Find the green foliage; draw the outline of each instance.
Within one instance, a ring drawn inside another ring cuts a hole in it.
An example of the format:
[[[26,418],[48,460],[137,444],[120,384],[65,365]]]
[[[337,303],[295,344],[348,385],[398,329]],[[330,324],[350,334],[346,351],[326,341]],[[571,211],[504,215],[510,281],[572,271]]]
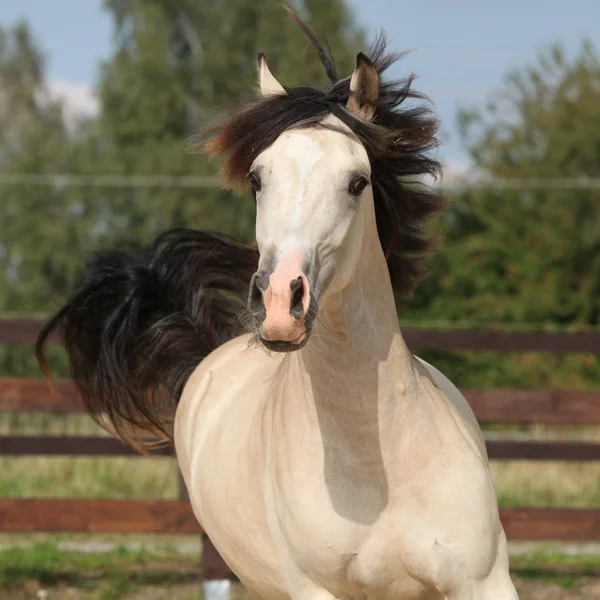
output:
[[[170,585],[196,580],[198,576],[198,557],[194,555],[186,555],[167,548],[131,551],[121,546],[109,551],[96,551],[82,552],[63,550],[54,542],[44,541],[30,547],[14,548],[0,550],[0,589],[5,591],[24,586],[33,580],[43,586],[60,588],[65,585],[78,589],[98,590],[92,597],[98,600],[116,600],[143,586]]]
[[[96,119],[67,124],[61,103],[51,101],[44,78],[44,58],[25,24],[0,33],[0,174],[70,173],[84,175],[124,175],[215,176],[218,164],[188,151],[187,138],[241,98],[254,92],[256,85],[256,53],[264,50],[277,77],[289,84],[324,81],[323,71],[307,37],[295,26],[280,5],[266,0],[224,0],[220,2],[200,2],[189,0],[150,0],[143,2],[106,1],[115,23],[114,52],[102,67],[98,89],[101,111]],[[42,187],[33,185],[0,185],[0,313],[48,313],[62,301],[80,274],[86,253],[99,247],[141,245],[165,227],[186,226],[225,232],[247,241],[253,239],[254,202],[217,188],[151,187]],[[365,47],[363,38],[343,0],[299,0],[292,4],[315,31],[328,39],[338,58],[341,72],[350,73],[356,53]],[[0,374],[39,374],[29,348],[0,349]],[[61,359],[56,359],[61,373],[65,373]]]
[[[403,318],[433,321],[463,321],[471,323],[501,323],[512,328],[541,328],[548,323],[568,328],[600,326],[600,191],[587,189],[542,189],[518,190],[489,188],[466,190],[452,196],[452,209],[435,225],[443,240],[441,249],[431,261],[432,275],[418,290],[416,296],[403,312]],[[494,92],[490,103],[485,108],[460,112],[459,119],[463,140],[476,169],[486,175],[510,179],[600,177],[600,58],[589,42],[585,42],[579,55],[569,62],[558,45],[541,54],[536,64],[520,68],[507,77],[503,88]],[[592,378],[588,378],[590,360],[596,365],[595,357],[574,357],[556,361],[541,356],[522,370],[512,357],[485,356],[462,363],[472,374],[460,382],[464,385],[496,380],[499,372],[505,372],[504,385],[518,383],[518,373],[530,380],[533,373],[538,372],[537,387],[545,387],[551,379],[561,388],[576,380],[576,387],[598,382],[597,364]],[[452,376],[457,365],[444,358],[440,364]]]
[[[0,311],[26,310],[40,305],[49,287],[64,290],[64,278],[75,265],[72,253],[63,251],[78,233],[66,217],[72,199],[71,194],[54,189],[41,189],[35,186],[3,186],[0,190]],[[0,87],[2,94],[0,105],[0,172],[15,173],[41,173],[62,171],[69,161],[69,145],[60,105],[50,101],[43,77],[43,58],[36,48],[26,25],[21,23],[11,32],[0,31]]]
[[[99,91],[103,109],[97,132],[110,147],[108,170],[128,174],[215,175],[216,165],[204,157],[186,152],[185,140],[199,129],[208,125],[222,112],[228,110],[234,102],[254,92],[256,85],[256,55],[260,50],[265,52],[274,71],[281,80],[291,84],[325,82],[323,70],[306,37],[278,4],[265,0],[230,0],[223,2],[200,3],[192,0],[154,0],[138,4],[110,0],[105,3],[116,22],[116,49],[112,58],[103,68]],[[239,198],[218,189],[188,190],[165,189],[145,192],[125,190],[111,198],[117,210],[127,211],[130,222],[128,235],[145,237],[160,228],[185,224],[230,233],[247,240],[253,237],[254,206],[249,198]],[[344,72],[350,73],[356,53],[362,46],[362,36],[354,25],[343,1],[316,2],[305,0],[294,3],[296,9],[307,18],[309,25],[330,41]]]
[[[194,588],[198,585],[198,556],[164,547],[133,551],[123,547],[106,550],[80,552],[61,548],[57,543],[45,541],[19,548],[13,547],[0,551],[0,589],[6,593],[16,592],[19,588],[30,591],[33,582],[43,585],[50,593],[49,597],[60,593],[78,598],[82,597],[103,600],[151,595],[157,591],[153,586],[164,586],[164,593],[190,600],[197,597]],[[521,579],[558,585],[565,589],[576,590],[592,578],[597,578],[600,567],[600,559],[595,554],[563,554],[550,548],[528,552],[510,557],[511,573]],[[235,598],[241,597],[238,590],[235,585]]]
[[[145,2],[106,0],[105,6],[114,19],[114,53],[102,66],[98,89],[101,111],[96,119],[67,124],[62,105],[50,99],[44,78],[44,58],[24,23],[0,34],[0,173],[54,173],[136,175],[215,176],[218,164],[188,151],[186,139],[255,89],[256,53],[263,50],[275,75],[286,85],[326,81],[311,44],[279,5],[265,0],[225,0],[201,3],[190,0],[149,0]],[[445,240],[430,262],[433,272],[402,311],[403,321],[466,322],[477,327],[492,322],[512,327],[540,328],[550,323],[564,327],[600,326],[600,191],[580,189],[484,190],[454,193],[452,209],[432,226]],[[42,187],[33,185],[0,185],[0,313],[47,314],[65,297],[80,272],[85,254],[98,247],[142,244],[162,228],[183,225],[227,232],[246,241],[253,238],[254,202],[215,188],[155,187]],[[463,139],[477,170],[496,177],[521,178],[600,177],[600,60],[592,44],[585,41],[578,56],[568,61],[559,46],[541,53],[536,63],[509,74],[502,89],[494,91],[487,106],[458,114]],[[427,353],[460,386],[597,387],[600,367],[595,356],[498,355],[475,353]],[[332,47],[341,73],[351,73],[356,52],[365,48],[364,36],[343,0],[298,0],[291,5]],[[38,374],[29,347],[0,347],[0,374]],[[59,352],[51,357],[61,376],[66,374],[63,356]]]
[[[453,208],[440,228],[446,242],[435,263],[435,282],[430,283],[427,300],[432,313],[445,312],[446,318],[520,323],[600,325],[600,191],[586,189],[491,190],[464,192],[453,198]],[[589,43],[585,43],[579,56],[570,63],[566,61],[559,46],[540,56],[537,64],[512,73],[486,109],[459,113],[462,135],[476,168],[494,177],[555,179],[574,177],[600,177],[600,59]]]

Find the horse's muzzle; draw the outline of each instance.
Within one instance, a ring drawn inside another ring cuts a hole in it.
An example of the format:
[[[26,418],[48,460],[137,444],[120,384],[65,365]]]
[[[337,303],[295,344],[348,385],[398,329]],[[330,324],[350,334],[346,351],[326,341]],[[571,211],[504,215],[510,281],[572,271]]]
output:
[[[248,305],[259,337],[267,348],[281,352],[294,351],[304,346],[310,333],[312,300],[309,281],[305,273],[307,258],[302,250],[295,250],[279,260],[273,272],[269,274],[260,270],[253,276],[250,287]]]

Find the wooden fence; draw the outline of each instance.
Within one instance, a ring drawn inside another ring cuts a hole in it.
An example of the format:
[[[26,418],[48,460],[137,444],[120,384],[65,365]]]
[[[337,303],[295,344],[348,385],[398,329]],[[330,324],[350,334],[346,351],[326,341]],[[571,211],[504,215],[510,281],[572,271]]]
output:
[[[184,485],[180,479],[180,499],[176,501],[141,500],[29,499],[0,498],[0,531],[93,532],[118,532],[200,534],[204,537],[203,568],[205,579],[225,579],[228,575],[227,568],[198,524],[191,510]],[[579,425],[588,424],[600,425],[600,392],[549,391],[545,390],[531,391],[499,389],[463,389],[464,393],[480,422],[495,423],[537,423]],[[405,329],[403,333],[410,349],[578,352],[600,354],[600,333],[519,332]],[[600,509],[540,508],[502,508],[501,517],[509,540],[600,540]],[[135,451],[117,440],[109,437],[79,436],[62,437],[9,435],[0,438],[0,455],[22,456],[27,455],[113,456],[136,455]],[[82,412],[83,408],[71,383],[57,382],[58,395],[51,394],[47,383],[41,379],[0,378],[0,412]],[[491,460],[531,460],[600,461],[600,444],[580,442],[515,441],[487,441],[487,447]],[[0,320],[0,343],[32,343],[41,323],[35,320]],[[171,455],[173,451],[163,448],[154,454]]]

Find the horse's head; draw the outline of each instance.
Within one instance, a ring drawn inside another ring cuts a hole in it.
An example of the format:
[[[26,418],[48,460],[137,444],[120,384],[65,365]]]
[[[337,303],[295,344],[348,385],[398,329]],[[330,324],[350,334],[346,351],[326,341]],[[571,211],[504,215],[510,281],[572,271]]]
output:
[[[405,100],[424,98],[411,88],[412,76],[402,81],[381,81],[381,75],[400,55],[386,53],[385,37],[378,38],[367,56],[358,53],[355,70],[350,76],[338,78],[331,55],[297,17],[293,17],[315,45],[332,86],[326,90],[304,86],[284,88],[269,71],[263,54],[258,58],[260,94],[204,133],[198,147],[212,155],[226,155],[222,170],[224,183],[243,189],[251,188],[257,204],[256,237],[260,254],[259,266],[251,281],[248,302],[257,335],[266,347],[279,351],[293,351],[305,346],[318,311],[357,277],[357,265],[362,265],[373,250],[385,257],[393,290],[399,298],[408,296],[424,273],[420,260],[432,244],[423,234],[424,221],[443,206],[443,200],[426,188],[406,184],[405,178],[438,173],[439,164],[426,153],[436,147],[437,121],[427,106],[403,106]]]
[[[299,349],[306,343],[319,304],[326,295],[345,287],[353,275],[360,255],[365,209],[372,208],[371,168],[368,155],[362,144],[340,120],[331,114],[315,126],[294,128],[283,133],[253,161],[248,176],[256,201],[256,237],[260,254],[259,266],[250,286],[249,307],[261,341],[272,350],[286,351]],[[368,120],[372,117],[378,94],[378,74],[371,62],[360,53],[350,86],[351,94],[345,108],[360,118]],[[264,57],[259,56],[260,90],[264,95],[287,94],[268,70]]]

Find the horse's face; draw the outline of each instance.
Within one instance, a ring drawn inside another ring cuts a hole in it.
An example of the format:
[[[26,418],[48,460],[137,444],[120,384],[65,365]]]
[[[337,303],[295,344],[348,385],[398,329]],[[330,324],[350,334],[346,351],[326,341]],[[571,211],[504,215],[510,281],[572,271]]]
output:
[[[260,255],[259,267],[250,286],[249,305],[260,340],[269,348],[278,351],[292,351],[301,348],[307,341],[319,304],[327,295],[342,290],[353,278],[361,251],[365,210],[373,198],[370,182],[371,169],[366,150],[355,138],[340,131],[345,125],[330,115],[325,121],[326,126],[291,130],[283,134],[254,161],[249,176],[255,195],[257,206],[256,236]]]
[[[257,206],[256,236],[260,253],[259,269],[254,279],[251,294],[251,310],[259,318],[260,336],[271,348],[284,350],[298,349],[306,342],[315,311],[323,296],[348,284],[354,272],[361,249],[364,202],[372,201],[370,182],[370,165],[364,147],[345,134],[325,129],[314,128],[287,132],[256,159],[250,173],[251,182],[255,190]]]

